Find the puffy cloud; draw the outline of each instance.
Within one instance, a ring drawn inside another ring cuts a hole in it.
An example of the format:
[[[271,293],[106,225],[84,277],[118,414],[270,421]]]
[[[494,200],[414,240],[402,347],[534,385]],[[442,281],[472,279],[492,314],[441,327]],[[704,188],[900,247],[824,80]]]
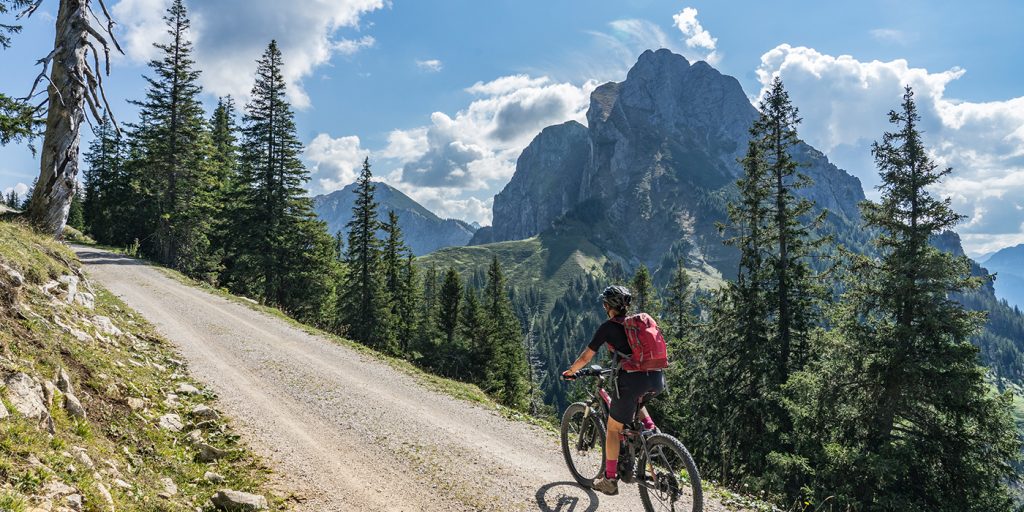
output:
[[[359,136],[348,136],[333,138],[327,134],[321,133],[308,144],[303,158],[310,164],[310,173],[319,189],[313,188],[319,191],[330,191],[339,189],[355,181],[362,167],[364,159],[370,156],[370,152],[361,147]]]
[[[697,18],[698,13],[697,9],[691,7],[687,7],[673,16],[673,21],[685,38],[685,43],[688,49],[692,51],[701,52],[705,53],[703,59],[709,63],[714,64],[718,62],[719,56],[716,52],[717,38],[713,37],[701,24]]]
[[[16,193],[18,197],[23,197],[28,191],[30,187],[27,184],[19,182],[15,186],[11,187],[6,187],[3,191],[3,195],[5,196],[11,193],[12,191]]]
[[[870,36],[878,41],[885,43],[892,43],[905,44],[912,38],[909,34],[903,31],[897,29],[883,28],[877,28],[869,31]]]
[[[395,160],[403,164],[415,160],[425,153],[429,147],[429,143],[427,137],[427,128],[423,127],[409,130],[394,130],[389,133],[387,147],[378,154],[382,158]]]
[[[203,72],[201,81],[207,91],[219,95],[231,94],[246,99],[252,87],[256,64],[270,40],[276,39],[282,51],[285,65],[282,73],[288,84],[289,99],[298,108],[310,107],[310,101],[302,86],[302,80],[337,54],[350,55],[375,43],[371,36],[352,39],[337,37],[340,29],[358,29],[362,16],[387,5],[385,0],[295,0],[284,9],[277,0],[219,0],[215,2],[191,2],[192,34],[198,66]],[[171,0],[122,0],[113,7],[115,16],[122,28],[120,37],[130,58],[141,63],[156,56],[152,43],[166,37],[166,29],[162,18]]]
[[[809,48],[781,45],[763,54],[757,73],[763,87],[759,95],[764,96],[774,76],[781,76],[804,120],[800,128],[800,135],[870,185],[879,183],[877,172],[870,157],[870,143],[891,127],[886,112],[898,108],[905,84],[913,87],[926,143],[938,165],[953,167],[953,173],[934,189],[936,193],[951,198],[954,208],[969,218],[959,228],[968,251],[981,252],[1002,243],[1024,241],[1024,97],[988,102],[970,102],[946,98],[946,86],[965,75],[965,70],[957,68],[936,72],[912,67],[904,60],[862,62],[848,55],[834,57]]]
[[[499,78],[487,83],[479,82],[465,90],[479,97],[453,116],[440,112],[432,113],[430,126],[418,128],[406,137],[426,142],[426,149],[416,158],[407,160],[402,168],[401,181],[419,186],[480,190],[493,188],[498,181],[502,186],[514,171],[514,162],[523,148],[544,127],[571,119],[583,120],[590,93],[597,84],[591,82],[578,86],[568,83],[553,83],[547,77],[533,78],[523,74]],[[406,136],[393,132],[389,139],[389,148]]]
[[[417,60],[415,61],[418,68],[424,71],[431,72],[440,72],[443,68],[443,64],[440,60],[436,59],[429,59],[427,60]]]
[[[463,220],[467,222],[477,222],[483,225],[490,225],[492,218],[492,207],[493,197],[489,197],[483,200],[472,196],[466,196],[463,190],[456,188],[432,187],[433,188],[411,186],[405,183],[398,182],[391,184],[442,218],[453,218]]]

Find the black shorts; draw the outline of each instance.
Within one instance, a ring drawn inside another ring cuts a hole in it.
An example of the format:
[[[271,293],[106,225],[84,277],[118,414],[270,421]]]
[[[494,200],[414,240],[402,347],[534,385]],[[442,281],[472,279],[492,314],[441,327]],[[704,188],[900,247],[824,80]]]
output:
[[[639,372],[629,373],[621,370],[618,375],[617,388],[617,393],[613,389],[611,396],[610,416],[617,421],[624,424],[629,424],[634,421],[636,412],[640,406],[664,390],[666,386],[663,371]]]

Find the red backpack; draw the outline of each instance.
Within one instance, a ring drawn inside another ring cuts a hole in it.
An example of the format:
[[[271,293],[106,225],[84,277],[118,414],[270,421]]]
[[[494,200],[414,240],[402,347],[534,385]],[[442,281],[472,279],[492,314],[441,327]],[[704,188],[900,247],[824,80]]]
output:
[[[655,320],[649,315],[645,313],[639,313],[624,317],[616,317],[611,320],[624,326],[628,342],[632,351],[632,357],[623,360],[622,368],[627,371],[644,371],[661,370],[668,367],[666,342]],[[609,345],[610,350],[614,352],[614,348]]]

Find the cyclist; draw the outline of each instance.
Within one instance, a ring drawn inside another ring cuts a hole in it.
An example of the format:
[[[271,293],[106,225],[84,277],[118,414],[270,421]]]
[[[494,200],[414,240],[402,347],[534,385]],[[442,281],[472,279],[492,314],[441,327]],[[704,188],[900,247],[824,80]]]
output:
[[[639,406],[643,429],[648,430],[656,429],[655,424],[643,404],[666,388],[662,370],[633,372],[620,371],[617,380],[617,392],[613,395],[607,422],[605,452],[606,457],[604,477],[595,481],[592,487],[605,494],[614,495],[618,493],[618,475],[617,470],[620,447],[620,435],[625,424],[633,421]],[[619,358],[630,356],[632,352],[622,322],[629,308],[632,297],[630,291],[622,286],[609,286],[599,297],[608,318],[597,330],[590,342],[577,359],[562,375],[569,379],[590,362],[602,344],[607,344]]]

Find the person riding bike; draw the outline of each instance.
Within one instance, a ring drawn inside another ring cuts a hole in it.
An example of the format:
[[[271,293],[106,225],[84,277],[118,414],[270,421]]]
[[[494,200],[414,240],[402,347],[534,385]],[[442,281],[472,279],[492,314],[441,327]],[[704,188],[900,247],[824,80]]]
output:
[[[640,408],[640,416],[644,430],[655,430],[656,426],[643,404],[666,388],[662,370],[647,371],[619,371],[617,382],[617,392],[612,398],[606,432],[604,477],[595,481],[591,487],[607,495],[615,495],[618,491],[618,460],[620,448],[620,435],[625,424],[632,422],[637,415],[637,409]],[[632,297],[630,291],[622,286],[609,286],[599,297],[609,319],[599,326],[592,339],[574,363],[562,375],[569,380],[590,362],[602,344],[607,344],[616,356],[620,358],[631,356],[632,352],[623,323],[624,318],[629,309]]]

